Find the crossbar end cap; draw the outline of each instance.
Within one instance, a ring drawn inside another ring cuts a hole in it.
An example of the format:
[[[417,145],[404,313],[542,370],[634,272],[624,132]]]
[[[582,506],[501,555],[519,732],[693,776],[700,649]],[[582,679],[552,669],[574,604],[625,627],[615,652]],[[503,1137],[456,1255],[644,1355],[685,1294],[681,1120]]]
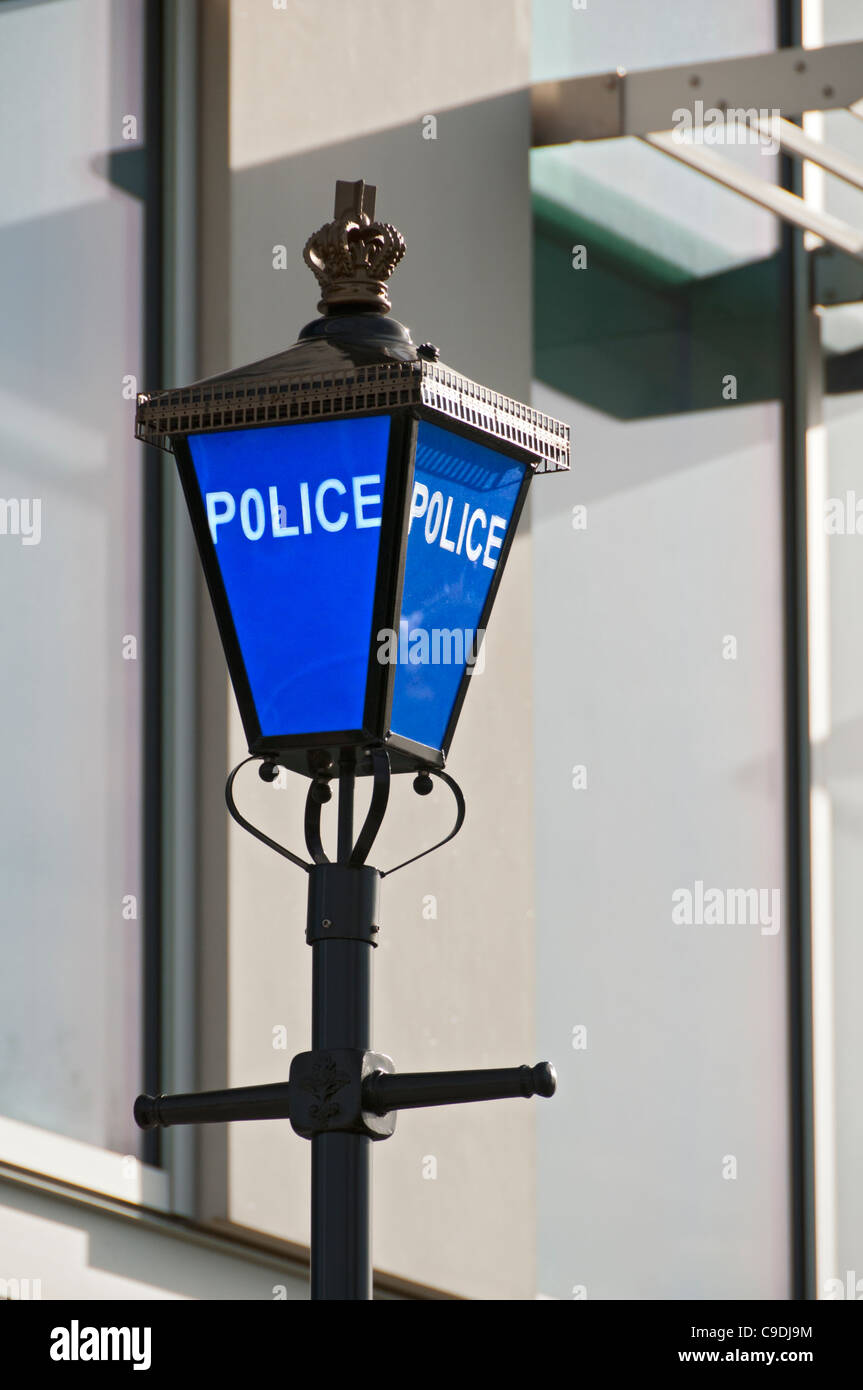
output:
[[[533,1080],[535,1089],[535,1094],[540,1097],[549,1098],[554,1095],[557,1087],[557,1077],[555,1067],[548,1061],[536,1064],[532,1069]]]

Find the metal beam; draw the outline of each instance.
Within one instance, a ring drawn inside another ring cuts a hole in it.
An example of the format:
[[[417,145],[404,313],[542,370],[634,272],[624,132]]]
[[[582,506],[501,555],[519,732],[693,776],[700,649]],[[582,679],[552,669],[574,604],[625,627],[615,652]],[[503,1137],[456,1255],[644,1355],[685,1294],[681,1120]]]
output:
[[[748,120],[745,125],[754,129],[765,138],[777,142],[781,151],[797,159],[810,161],[858,189],[863,189],[863,167],[843,152],[828,144],[807,134],[801,127],[781,117],[777,120]]]
[[[863,98],[863,41],[811,49],[789,48],[746,57],[692,63],[637,72],[613,71],[532,86],[533,146],[540,146],[642,134],[672,128],[675,111],[692,110],[696,101],[703,102],[703,109],[775,110],[788,117],[812,110],[845,109]]]
[[[767,182],[703,146],[695,146],[676,140],[671,132],[654,132],[643,137],[645,142],[680,161],[778,216],[788,223],[812,232],[848,254],[863,258],[863,233],[838,219],[808,204],[801,198],[774,184]]]

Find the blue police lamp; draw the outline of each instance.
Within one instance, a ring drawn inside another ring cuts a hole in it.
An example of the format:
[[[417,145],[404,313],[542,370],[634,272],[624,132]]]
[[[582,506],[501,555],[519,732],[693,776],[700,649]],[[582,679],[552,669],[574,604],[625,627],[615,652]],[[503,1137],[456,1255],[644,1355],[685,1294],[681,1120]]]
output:
[[[296,344],[274,357],[183,387],[139,396],[136,436],[174,452],[250,751],[264,781],[274,781],[279,765],[309,777],[304,824],[308,862],[244,819],[234,800],[235,767],[225,789],[229,810],[240,825],[310,875],[306,938],[312,949],[312,1050],[294,1057],[287,1082],[189,1095],[137,1097],[134,1113],[141,1128],[284,1117],[312,1145],[311,1298],[371,1299],[371,1145],[392,1135],[398,1109],[553,1093],[556,1078],[550,1063],[490,1070],[397,1074],[389,1057],[371,1050],[371,959],[378,938],[380,879],[432,849],[383,872],[366,863],[387,807],[391,772],[414,772],[414,790],[425,796],[438,778],[456,797],[456,825],[434,850],[458,833],[466,813],[463,794],[444,766],[532,476],[569,468],[568,426],[444,367],[432,345],[415,346],[407,329],[390,319],[386,282],[405,251],[398,230],[374,219],[374,188],[362,183],[337,183],[334,219],[309,238],[303,256],[322,286],[321,317],[303,328]],[[337,858],[329,861],[321,839],[321,811],[338,779]],[[368,813],[356,836],[354,829],[355,777],[373,777]]]
[[[404,240],[394,227],[374,221],[374,189],[361,183],[338,183],[334,220],[309,238],[304,255],[322,286],[321,317],[304,327],[296,344],[275,356],[180,389],[139,396],[136,435],[174,451],[250,751],[310,775],[346,748],[357,749],[357,771],[369,771],[368,748],[386,747],[393,772],[444,766],[532,476],[568,467],[568,426],[472,381],[439,362],[436,348],[414,344],[407,329],[386,317],[391,305],[384,284],[404,253]]]

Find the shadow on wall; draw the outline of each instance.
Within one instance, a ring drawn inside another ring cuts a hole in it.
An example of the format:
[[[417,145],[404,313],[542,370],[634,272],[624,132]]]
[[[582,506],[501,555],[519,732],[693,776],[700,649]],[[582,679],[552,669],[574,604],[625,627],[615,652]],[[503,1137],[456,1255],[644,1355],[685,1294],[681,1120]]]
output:
[[[573,210],[564,208],[542,195],[534,196],[535,376],[553,388],[618,419],[627,420],[721,408],[724,390],[737,390],[732,398],[748,404],[780,398],[783,356],[780,350],[780,254],[702,278],[681,276],[678,269]],[[574,265],[574,248],[585,247],[590,273],[582,274]],[[733,386],[723,384],[730,375],[736,379]]]
[[[433,129],[419,120],[347,142],[232,172],[231,256],[242,272],[243,313],[231,315],[240,330],[231,340],[229,367],[282,349],[294,341],[301,326],[316,316],[316,286],[300,254],[310,233],[331,217],[335,180],[361,178],[377,186],[377,218],[395,224],[405,237],[408,254],[391,281],[392,316],[410,327],[415,342],[434,341],[448,364],[507,393],[523,397],[530,379],[531,289],[529,270],[530,207],[527,198],[516,202],[509,195],[512,187],[528,187],[527,137],[529,117],[528,92],[519,92],[441,112]],[[475,186],[493,161],[495,177],[487,179],[485,201],[478,205]],[[457,316],[460,361],[448,346]],[[525,326],[523,334],[510,332],[514,317]],[[273,238],[261,239],[265,227]]]

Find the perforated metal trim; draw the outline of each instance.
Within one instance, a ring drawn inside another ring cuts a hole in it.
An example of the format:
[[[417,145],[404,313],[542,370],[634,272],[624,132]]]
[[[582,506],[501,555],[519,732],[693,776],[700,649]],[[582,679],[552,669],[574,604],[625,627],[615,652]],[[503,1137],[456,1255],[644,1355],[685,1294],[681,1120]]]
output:
[[[362,367],[352,366],[319,374],[303,373],[237,378],[138,396],[135,433],[140,440],[170,451],[173,436],[308,420],[320,420],[420,404],[500,440],[516,445],[535,456],[537,473],[569,469],[569,426],[524,404],[493,391],[434,361],[380,363]]]
[[[569,468],[570,444],[569,426],[524,404],[481,385],[438,363],[422,363],[422,403],[452,418],[464,422],[493,436],[519,446],[537,456],[536,472],[562,471]]]

